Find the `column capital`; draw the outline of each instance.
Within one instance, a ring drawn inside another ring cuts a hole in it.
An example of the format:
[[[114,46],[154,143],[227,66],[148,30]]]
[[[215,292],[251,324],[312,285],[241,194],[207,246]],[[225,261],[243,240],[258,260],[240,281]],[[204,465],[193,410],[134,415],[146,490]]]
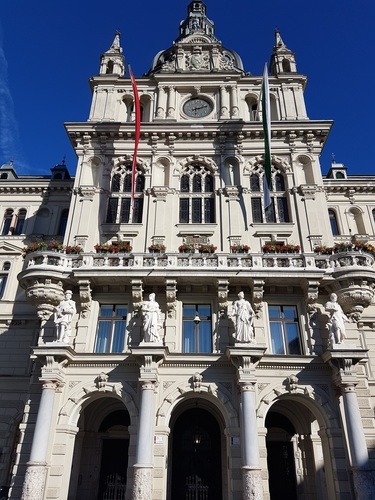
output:
[[[322,355],[322,360],[330,365],[333,371],[333,382],[341,388],[353,386],[357,385],[358,381],[357,380],[356,374],[353,370],[353,367],[362,360],[367,358],[367,349],[345,347],[345,344],[340,344],[338,349],[334,344],[334,348],[326,350]]]
[[[256,367],[266,351],[266,347],[258,345],[256,346],[240,345],[242,346],[227,347],[226,352],[227,357],[237,369],[237,379],[240,386],[245,384],[245,386],[253,384],[256,382],[255,371]]]

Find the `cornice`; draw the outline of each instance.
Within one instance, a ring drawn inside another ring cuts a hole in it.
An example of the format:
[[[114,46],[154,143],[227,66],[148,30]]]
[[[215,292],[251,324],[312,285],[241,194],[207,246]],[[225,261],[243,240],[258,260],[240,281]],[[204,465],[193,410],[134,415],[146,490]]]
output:
[[[43,195],[49,192],[71,192],[73,185],[73,179],[69,180],[69,185],[61,186],[63,185],[55,186],[50,186],[50,180],[46,180],[45,183],[49,185],[41,186],[36,186],[30,185],[30,181],[27,185],[22,183],[26,181],[20,181],[17,179],[15,179],[10,183],[6,185],[0,183],[0,194],[14,194],[19,193],[38,194]]]

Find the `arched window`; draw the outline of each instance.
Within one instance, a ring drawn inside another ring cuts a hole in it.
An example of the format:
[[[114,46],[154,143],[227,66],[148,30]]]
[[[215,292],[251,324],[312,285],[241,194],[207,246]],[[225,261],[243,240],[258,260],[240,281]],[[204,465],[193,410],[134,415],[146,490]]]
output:
[[[138,167],[135,178],[135,187],[134,210],[131,210],[132,173],[132,166],[130,165],[122,165],[116,169],[112,174],[111,185],[112,190],[108,203],[106,218],[106,223],[115,224],[142,223],[143,207],[145,180],[143,173]]]
[[[287,191],[286,191],[284,175],[282,173],[278,172],[272,176],[271,197],[271,205],[266,209],[264,205],[263,168],[262,164],[255,167],[256,173],[253,173],[250,177],[250,188],[252,195],[251,199],[252,209],[252,218],[254,223],[261,223],[265,222],[270,223],[285,223],[290,222],[289,212]]]
[[[3,297],[6,285],[8,278],[9,271],[11,266],[10,262],[4,262],[2,266],[2,270],[0,273],[0,299]]]
[[[335,211],[331,209],[328,210],[328,211],[330,223],[331,227],[332,235],[339,235],[339,233],[336,215]]]
[[[248,110],[249,121],[257,121],[259,120],[258,111],[258,102],[256,97],[254,96],[247,96],[246,99]]]
[[[290,61],[287,59],[283,59],[282,63],[283,71],[286,72],[291,72],[291,68]]]
[[[180,198],[180,204],[179,223],[215,223],[214,190],[214,179],[209,169],[200,165],[196,164],[194,165],[189,165],[185,170],[180,180],[180,192],[184,194]]]
[[[19,235],[23,234],[23,229],[26,216],[26,209],[19,209],[17,213],[12,209],[8,209],[5,211],[2,231],[2,235]]]

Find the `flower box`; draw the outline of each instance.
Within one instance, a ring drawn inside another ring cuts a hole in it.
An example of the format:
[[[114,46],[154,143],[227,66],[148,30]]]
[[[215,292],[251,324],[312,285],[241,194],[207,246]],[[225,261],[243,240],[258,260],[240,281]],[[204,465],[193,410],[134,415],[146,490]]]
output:
[[[148,247],[149,252],[152,253],[165,253],[166,249],[166,246],[162,244],[153,244]]]
[[[287,244],[286,245],[280,244],[267,244],[263,245],[262,250],[265,253],[299,253],[301,249],[299,245],[295,245]]]
[[[250,248],[248,245],[233,245],[230,247],[232,253],[249,253],[247,252],[251,249]]]
[[[178,249],[180,253],[195,253],[195,249],[194,245],[188,244],[181,244]]]
[[[201,253],[214,253],[217,249],[217,247],[213,245],[201,245],[198,247],[198,251]]]

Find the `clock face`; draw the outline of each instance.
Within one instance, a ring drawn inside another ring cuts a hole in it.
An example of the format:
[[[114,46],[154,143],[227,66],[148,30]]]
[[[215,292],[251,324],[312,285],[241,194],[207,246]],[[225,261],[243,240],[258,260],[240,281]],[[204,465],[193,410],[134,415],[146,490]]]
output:
[[[192,98],[185,102],[183,109],[184,113],[190,117],[196,118],[200,118],[208,116],[212,112],[213,108],[212,104],[208,100],[201,98]]]

